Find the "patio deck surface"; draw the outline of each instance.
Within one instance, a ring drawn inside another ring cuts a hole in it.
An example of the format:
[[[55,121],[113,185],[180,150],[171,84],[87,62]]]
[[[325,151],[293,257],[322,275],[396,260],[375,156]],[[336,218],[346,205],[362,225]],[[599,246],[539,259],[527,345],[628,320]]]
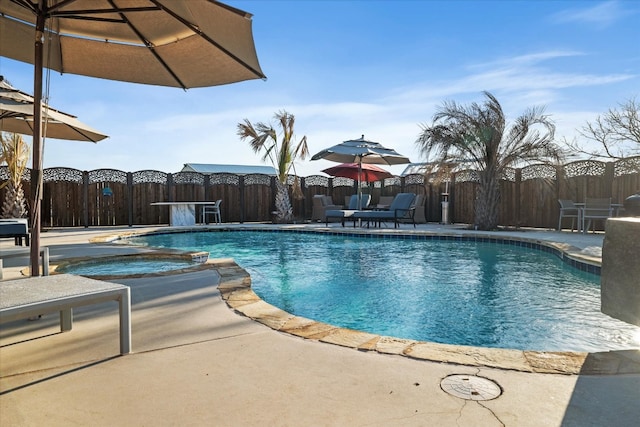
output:
[[[279,332],[229,308],[223,299],[218,284],[243,279],[232,267],[214,264],[214,268],[176,275],[118,280],[132,289],[132,355],[118,356],[117,305],[103,304],[74,310],[74,330],[59,334],[57,314],[43,316],[41,320],[12,322],[0,328],[0,425],[40,425],[114,425],[319,426],[598,426],[602,425],[633,426],[640,417],[640,349],[624,352],[599,374],[565,374],[524,372],[512,369],[415,359],[378,351],[363,351]],[[50,247],[52,265],[65,258],[133,253],[150,250],[112,244],[96,236],[161,229],[166,227],[63,229],[43,232],[41,244]],[[452,373],[486,377],[498,383],[503,393],[495,400],[477,401],[460,399],[442,391],[440,381]],[[496,232],[494,234],[564,243],[585,257],[597,259],[604,235],[534,230]],[[14,259],[5,261],[4,279],[18,278],[26,260]],[[418,225],[418,232],[469,233],[459,226]],[[13,241],[1,240],[0,249],[11,249]],[[223,225],[231,227],[268,227],[264,225]],[[402,225],[402,231],[413,231],[413,226]],[[296,226],[324,228],[324,224]],[[598,355],[586,355],[585,366],[589,361]],[[620,359],[628,361],[621,370]]]

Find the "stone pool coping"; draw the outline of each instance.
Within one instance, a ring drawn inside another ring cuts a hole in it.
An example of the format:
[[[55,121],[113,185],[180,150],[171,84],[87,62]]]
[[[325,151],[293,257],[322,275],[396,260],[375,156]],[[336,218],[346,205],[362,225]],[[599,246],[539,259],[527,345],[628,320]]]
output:
[[[146,259],[155,260],[164,259],[183,260],[197,263],[191,266],[158,272],[152,272],[128,274],[94,275],[87,275],[88,277],[98,280],[105,280],[132,279],[144,277],[160,277],[199,271],[206,269],[211,268],[207,263],[209,253],[200,251],[198,252],[188,252],[173,250],[154,250],[150,252],[141,253],[97,256],[77,257],[66,258],[56,263],[50,263],[49,268],[49,274],[65,274],[64,268],[74,264],[84,264],[101,263],[107,261],[111,261],[124,260],[125,261]],[[29,268],[22,269],[22,274],[27,276],[29,272]]]
[[[291,314],[262,300],[251,288],[251,276],[231,259],[211,259],[206,262],[206,268],[215,268],[220,276],[219,291],[227,306],[237,313],[278,331],[302,338],[364,351],[373,351],[383,354],[402,356],[420,360],[479,367],[487,367],[534,373],[580,375],[604,375],[640,373],[640,350],[625,350],[590,353],[580,352],[533,351],[444,344],[389,337],[335,326]],[[567,262],[595,266],[600,267],[600,258],[583,252],[580,248],[563,243],[509,236],[500,237],[479,232],[465,235],[482,239],[489,238],[540,245],[560,252],[559,256]],[[95,237],[91,242],[109,242],[141,235],[207,231],[206,227],[164,229],[151,232],[128,232]],[[326,232],[340,234],[371,235],[371,232],[329,229],[316,229],[312,232]],[[217,228],[217,230],[257,230],[251,227]],[[286,228],[261,228],[265,231],[292,231]],[[430,233],[447,238],[448,233]],[[428,232],[413,233],[409,234],[425,236]],[[452,239],[456,239],[460,234],[451,234]],[[404,230],[393,234],[408,233]],[[391,234],[385,230],[382,234]]]

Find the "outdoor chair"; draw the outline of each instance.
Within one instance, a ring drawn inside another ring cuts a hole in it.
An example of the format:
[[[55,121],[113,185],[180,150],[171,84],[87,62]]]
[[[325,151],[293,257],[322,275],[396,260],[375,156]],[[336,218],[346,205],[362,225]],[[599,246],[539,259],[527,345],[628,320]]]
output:
[[[394,198],[393,196],[380,196],[377,206],[379,208],[383,209],[387,209],[390,205],[392,202]]]
[[[415,206],[414,202],[417,194],[411,193],[398,193],[387,210],[358,210],[350,217],[354,222],[354,228],[356,220],[368,221],[367,227],[369,228],[371,222],[379,224],[386,221],[394,221],[394,228],[399,228],[399,221],[403,219],[410,219],[415,229],[416,225],[414,216],[415,210]]]
[[[418,223],[423,224],[427,222],[425,214],[425,208],[426,196],[422,194],[416,196],[414,203],[412,207],[414,208],[413,219],[414,223]]]
[[[581,217],[582,221],[582,229],[583,233],[587,233],[593,222],[594,225],[593,230],[595,233],[595,220],[601,220],[606,221],[606,219],[612,217],[614,208],[612,207],[611,198],[586,198]],[[587,224],[585,228],[585,223]]]
[[[219,199],[212,205],[204,205],[202,212],[202,223],[207,225],[207,216],[213,216],[214,220],[217,224],[221,224],[221,215],[220,206],[223,200]]]
[[[338,210],[342,209],[342,206],[333,204],[333,200],[330,196],[322,195],[314,195],[313,198],[312,216],[311,220],[312,222],[319,221],[325,221],[326,217],[325,213],[328,210]]]
[[[363,209],[368,207],[371,201],[371,195],[369,194],[364,193],[362,194],[361,195],[361,202],[362,203],[358,204],[358,195],[354,195],[350,196],[349,201],[347,205],[347,209],[352,210]]]
[[[349,197],[349,202],[346,209],[334,209],[325,211],[325,222],[328,227],[329,218],[339,218],[344,228],[345,220],[351,218],[354,213],[358,211],[358,195],[353,195]],[[371,194],[361,194],[361,202],[360,204],[361,208],[365,208],[369,206],[371,199]]]
[[[576,206],[572,200],[563,199],[559,199],[558,201],[560,205],[559,217],[558,226],[558,231],[562,231],[562,222],[563,218],[571,218],[572,222],[571,231],[573,232],[574,228],[576,228],[576,222],[578,227],[581,226],[580,210],[578,206]]]
[[[0,238],[6,238],[4,237],[14,238],[15,245],[22,247],[23,237],[25,241],[25,246],[29,246],[30,242],[30,236],[28,228],[28,220],[25,218],[10,218],[8,219],[0,219]]]

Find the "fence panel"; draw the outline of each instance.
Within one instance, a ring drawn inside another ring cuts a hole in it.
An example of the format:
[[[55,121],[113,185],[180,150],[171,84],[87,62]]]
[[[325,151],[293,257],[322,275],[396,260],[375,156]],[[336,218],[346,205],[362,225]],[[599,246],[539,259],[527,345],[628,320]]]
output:
[[[142,182],[133,184],[131,188],[132,210],[132,225],[160,224],[169,224],[169,209],[165,206],[151,206],[151,203],[166,201],[168,200],[168,190],[165,184],[153,182]]]
[[[275,208],[275,179],[270,176],[262,174],[248,174],[243,178],[244,190],[244,204],[242,213],[244,222],[257,222],[272,221],[272,217],[271,213]]]
[[[43,170],[43,196],[41,208],[41,227],[71,227],[84,225],[83,216],[84,216],[83,203],[84,198],[83,189],[84,176],[83,172],[75,169],[67,168],[52,168]]]
[[[151,206],[151,203],[168,201],[168,174],[164,172],[153,170],[142,170],[130,174],[129,181],[130,201],[132,216],[132,225],[158,224],[169,224],[169,210],[160,206]]]
[[[83,226],[83,209],[82,202],[83,198],[82,194],[83,190],[82,184],[66,181],[59,182],[43,182],[43,196],[41,208],[41,227],[72,227]]]
[[[208,191],[205,197],[207,201],[213,201],[222,200],[220,207],[221,220],[224,222],[241,222],[240,181],[240,177],[234,174],[218,173],[209,175],[210,182]]]
[[[623,203],[626,198],[633,194],[640,193],[640,157],[633,158],[620,160],[615,163],[613,168],[612,189],[612,199],[617,203]]]
[[[127,204],[128,198],[128,189],[126,183],[110,182],[97,182],[88,185],[88,189],[87,194],[88,198],[87,202],[89,226],[103,226],[128,225],[128,208]]]
[[[450,201],[452,201],[452,210],[450,213],[450,221],[460,223],[474,224],[475,220],[475,199],[477,191],[477,187],[478,177],[476,172],[471,170],[466,170],[455,173],[454,182],[451,189]]]
[[[124,225],[128,224],[128,206],[129,190],[127,186],[127,173],[122,171],[111,169],[101,169],[97,170],[86,172],[87,198],[86,202],[88,217],[88,226],[105,226]]]
[[[168,224],[169,220],[169,208],[149,205],[159,201],[208,201],[223,200],[221,207],[223,221],[232,222],[271,221],[274,208],[274,177],[259,174],[242,176],[231,174],[213,174],[208,176],[193,172],[168,173],[147,170],[128,173],[111,169],[102,169],[86,172],[68,168],[44,169],[43,179],[42,226],[49,227]],[[623,203],[625,198],[640,191],[640,156],[611,163],[588,160],[577,161],[561,166],[535,165],[515,170],[508,170],[501,184],[500,225],[554,228],[557,224],[559,197],[583,203],[586,197],[611,197],[614,202]],[[402,191],[426,195],[425,214],[429,222],[441,221],[441,207],[442,195],[448,187],[450,194],[450,221],[473,224],[475,200],[478,185],[477,172],[468,170],[455,173],[450,182],[435,183],[421,175],[389,178],[381,182],[363,184],[362,191],[372,195],[372,204],[378,203],[380,196],[393,196]],[[343,205],[350,196],[356,193],[356,184],[353,179],[314,175],[301,179],[303,199],[294,199],[292,190],[293,176],[288,181],[295,221],[311,218],[313,194],[323,194],[331,196],[335,204]],[[26,199],[30,199],[30,170],[25,170],[22,183]],[[4,165],[0,169],[0,181],[8,180],[8,169]],[[6,199],[6,187],[0,190],[0,203]]]

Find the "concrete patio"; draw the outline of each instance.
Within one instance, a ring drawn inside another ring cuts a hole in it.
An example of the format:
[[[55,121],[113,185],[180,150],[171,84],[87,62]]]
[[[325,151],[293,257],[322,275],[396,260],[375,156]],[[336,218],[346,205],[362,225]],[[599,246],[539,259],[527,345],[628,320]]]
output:
[[[115,304],[103,304],[74,310],[74,330],[60,334],[57,313],[32,321],[16,321],[0,328],[0,424],[4,426],[48,425],[137,426],[145,425],[296,426],[636,426],[640,415],[640,350],[614,353],[604,374],[566,374],[522,372],[518,370],[417,359],[378,351],[363,351],[280,332],[231,310],[222,298],[218,283],[242,278],[242,274],[229,270],[228,263],[213,264],[211,269],[175,275],[118,280],[132,289],[132,355],[118,356],[118,310]],[[159,227],[125,228],[59,229],[42,233],[42,245],[49,246],[52,265],[64,258],[132,253],[151,250],[108,243],[89,243],[90,239],[114,233],[153,230]],[[440,385],[441,380],[451,374],[464,374],[488,378],[498,384],[503,392],[497,399],[481,401],[465,400],[443,392]],[[603,235],[536,230],[499,231],[497,234],[565,243],[588,257],[598,258]],[[18,278],[29,259],[8,259],[4,266],[4,279]],[[468,233],[459,226],[418,225],[419,232]],[[13,241],[2,240],[0,250],[12,248]],[[585,366],[602,356],[586,355]],[[414,229],[403,224],[402,231]],[[299,227],[324,227],[316,224]]]

